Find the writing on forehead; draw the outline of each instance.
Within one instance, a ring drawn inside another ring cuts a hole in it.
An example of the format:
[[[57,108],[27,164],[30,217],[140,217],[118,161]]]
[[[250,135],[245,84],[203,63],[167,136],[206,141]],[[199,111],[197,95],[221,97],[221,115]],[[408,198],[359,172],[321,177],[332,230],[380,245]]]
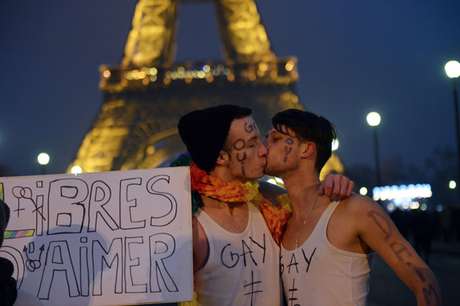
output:
[[[247,119],[244,124],[244,130],[248,133],[252,133],[253,131],[257,129],[256,125],[254,120],[250,119]]]

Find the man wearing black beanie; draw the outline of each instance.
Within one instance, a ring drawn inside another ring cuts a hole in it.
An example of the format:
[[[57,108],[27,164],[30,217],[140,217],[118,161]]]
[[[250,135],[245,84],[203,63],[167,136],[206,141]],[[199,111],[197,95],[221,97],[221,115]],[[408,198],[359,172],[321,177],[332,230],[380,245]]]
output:
[[[6,258],[0,257],[0,306],[8,306],[13,305],[17,297],[16,280],[12,276],[14,268],[12,263]],[[9,220],[10,211],[8,206],[4,202],[0,200],[0,248],[3,243],[3,238],[6,227]]]
[[[273,306],[281,304],[281,290],[279,272],[279,238],[288,215],[275,207],[258,192],[257,179],[263,176],[266,164],[267,150],[261,139],[257,125],[251,116],[252,111],[248,108],[232,105],[222,105],[188,113],[182,117],[178,124],[179,133],[192,158],[191,173],[192,191],[198,193],[202,203],[201,208],[193,215],[193,237],[194,273],[195,287],[200,305],[256,305]],[[344,187],[341,194],[346,195],[351,192],[352,183],[346,179],[342,184],[336,179],[337,186]]]

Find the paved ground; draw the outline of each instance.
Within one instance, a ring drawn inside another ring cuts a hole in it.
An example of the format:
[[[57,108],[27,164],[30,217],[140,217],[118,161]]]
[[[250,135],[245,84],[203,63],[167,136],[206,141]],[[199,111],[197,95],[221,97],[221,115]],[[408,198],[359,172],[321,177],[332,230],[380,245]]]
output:
[[[410,290],[404,285],[381,259],[376,256],[373,263],[373,270],[371,276],[369,306],[395,306],[400,305],[409,306],[416,305],[415,299]],[[450,246],[437,244],[430,260],[430,266],[439,281],[443,297],[443,306],[456,306],[460,305],[460,249],[455,246]]]

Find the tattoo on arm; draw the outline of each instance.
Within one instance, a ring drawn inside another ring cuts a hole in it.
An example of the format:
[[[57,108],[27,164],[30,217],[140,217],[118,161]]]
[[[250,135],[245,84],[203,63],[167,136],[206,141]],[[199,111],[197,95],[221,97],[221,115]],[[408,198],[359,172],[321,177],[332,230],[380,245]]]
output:
[[[388,240],[392,234],[392,227],[390,222],[389,221],[382,213],[375,210],[370,210],[368,213],[368,217],[370,217],[379,228],[385,235],[385,241],[389,241]]]
[[[407,259],[407,257],[412,257],[413,255],[407,247],[407,246],[399,242],[391,242],[390,245],[391,249],[398,259],[399,261],[408,263],[404,260]]]
[[[406,262],[407,266],[413,269],[419,279],[424,285],[422,289],[424,298],[427,305],[441,305],[442,300],[440,290],[435,277],[430,269],[419,267],[412,265],[410,262]]]
[[[424,297],[427,304],[428,305],[441,305],[442,300],[440,295],[440,291],[438,287],[437,286],[433,286],[433,283],[431,283],[427,286],[429,287],[424,287],[423,290]]]
[[[394,226],[389,219],[389,218],[382,213],[376,210],[369,210],[367,216],[374,222],[384,235],[384,240],[389,246],[393,254],[395,255],[399,262],[403,263],[406,267],[412,270],[422,284],[423,297],[426,304],[436,306],[441,305],[441,294],[435,277],[429,268],[416,266],[411,262],[415,255],[406,244],[398,241],[390,241],[390,239],[393,235],[394,231]]]

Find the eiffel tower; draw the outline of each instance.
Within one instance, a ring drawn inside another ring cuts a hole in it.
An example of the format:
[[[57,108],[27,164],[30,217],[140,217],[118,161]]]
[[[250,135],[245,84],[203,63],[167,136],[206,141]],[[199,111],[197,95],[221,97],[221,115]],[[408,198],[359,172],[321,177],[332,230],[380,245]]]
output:
[[[173,0],[139,0],[136,6],[131,29],[128,35],[121,64],[117,67],[100,66],[100,85],[104,98],[99,114],[81,144],[75,159],[69,167],[78,165],[84,172],[94,172],[149,168],[166,165],[185,149],[177,133],[176,125],[180,116],[195,109],[221,104],[240,104],[253,109],[255,118],[262,130],[267,129],[274,113],[287,108],[303,108],[294,87],[298,78],[295,57],[278,58],[273,51],[265,28],[261,21],[255,0],[214,0],[224,51],[224,59],[220,61],[189,61],[176,64],[174,56],[177,8],[181,1]]]

